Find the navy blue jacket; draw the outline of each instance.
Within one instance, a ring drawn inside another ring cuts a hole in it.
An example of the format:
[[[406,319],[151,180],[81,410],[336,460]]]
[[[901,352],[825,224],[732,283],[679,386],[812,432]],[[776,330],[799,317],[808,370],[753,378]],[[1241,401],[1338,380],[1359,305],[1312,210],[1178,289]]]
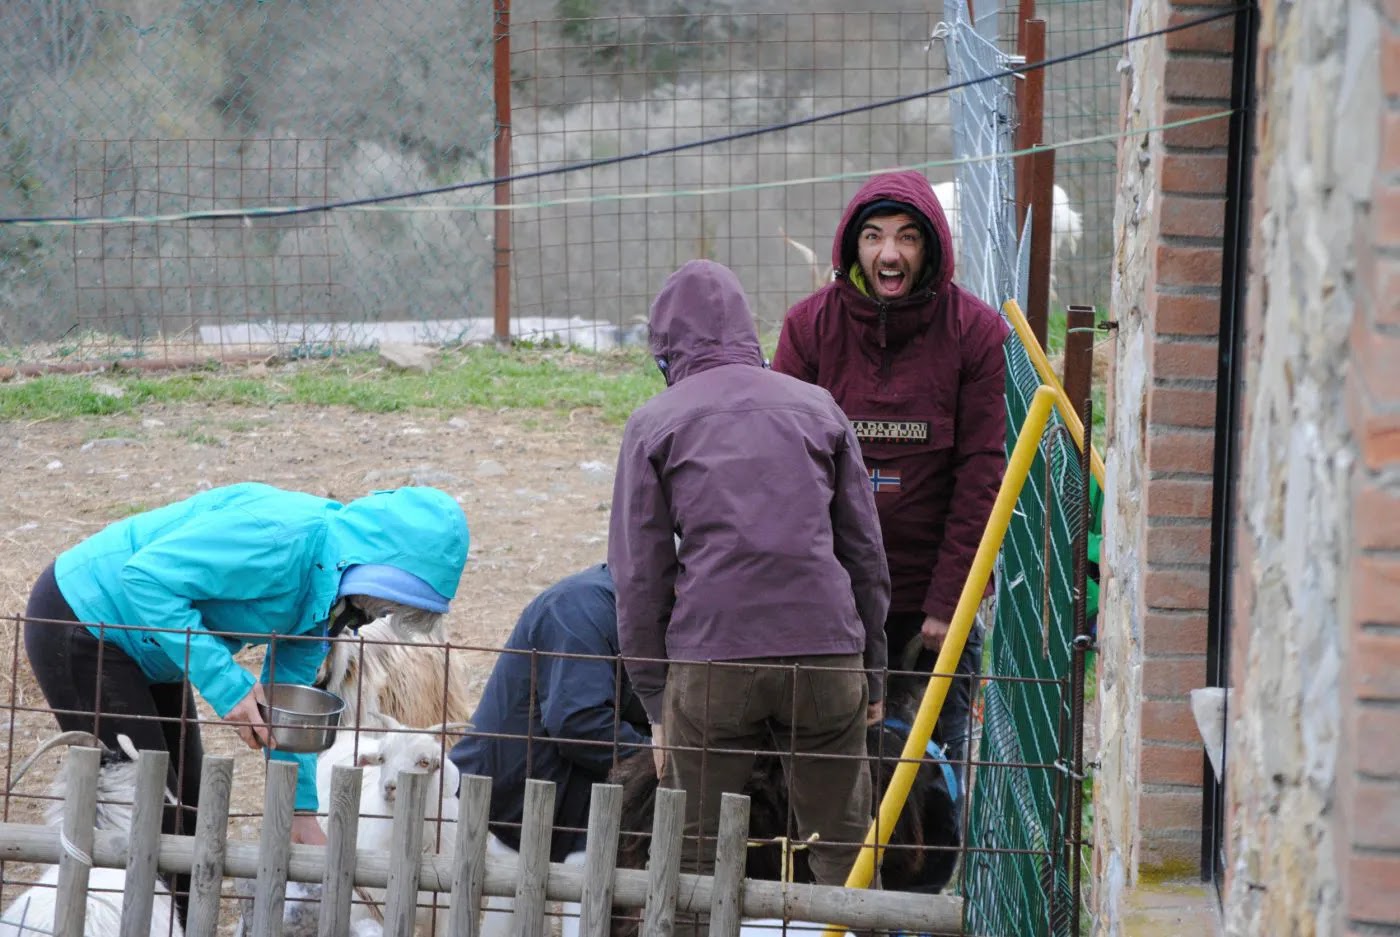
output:
[[[523,611],[492,672],[472,720],[473,729],[452,748],[451,757],[462,773],[492,777],[491,831],[506,844],[518,849],[526,779],[541,779],[556,783],[554,834],[551,850],[553,862],[582,848],[592,784],[604,781],[616,761],[649,744],[647,719],[619,659],[615,590],[606,565],[598,565],[564,579],[539,594]],[[589,660],[559,655],[593,655]]]

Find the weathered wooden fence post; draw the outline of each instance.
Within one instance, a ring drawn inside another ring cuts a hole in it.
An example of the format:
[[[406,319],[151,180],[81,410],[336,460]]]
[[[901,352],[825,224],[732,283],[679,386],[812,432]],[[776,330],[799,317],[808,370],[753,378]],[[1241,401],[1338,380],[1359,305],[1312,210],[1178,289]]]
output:
[[[337,764],[332,771],[330,803],[318,806],[328,812],[327,831],[327,863],[322,880],[322,906],[318,929],[318,937],[339,937],[349,932],[359,817],[359,807],[363,776],[362,768]]]
[[[233,759],[228,757],[205,756],[202,765],[199,808],[192,858],[190,896],[185,937],[214,937],[217,931],[220,895],[224,869],[228,818],[233,772]]]
[[[119,937],[149,937],[156,884],[159,844],[164,806],[165,783],[169,758],[165,751],[141,751],[137,760],[138,773],[134,797],[125,892],[123,896]]]
[[[297,768],[295,764],[279,761],[268,761],[266,768],[266,785],[263,820],[259,844],[259,856],[253,915],[253,935],[273,935],[281,932],[290,849],[290,837],[293,813]]]
[[[418,772],[401,771],[398,777],[392,823],[393,848],[390,862],[385,904],[384,937],[413,937],[416,919],[420,868],[423,854],[424,812],[429,776]]]
[[[554,811],[555,789],[554,783],[531,779],[527,781],[522,821],[517,884],[511,931],[512,937],[537,937],[545,931],[545,907]]]
[[[657,789],[648,866],[649,886],[641,933],[643,937],[670,937],[674,930],[679,882],[679,872],[684,826],[685,791],[672,789]]]
[[[614,784],[596,784],[592,786],[580,910],[579,934],[583,937],[606,937],[610,930],[613,892],[622,804],[622,786]]]
[[[485,861],[491,788],[491,778],[469,774],[461,778],[459,814],[449,927],[449,937],[478,937],[481,905],[485,875]]]
[[[70,749],[65,770],[66,796],[61,826],[62,850],[60,858],[55,913],[55,934],[59,937],[83,937],[85,923],[87,891],[95,836],[96,794],[100,756],[99,749],[88,747],[75,747]]]
[[[714,937],[737,937],[740,930],[743,883],[746,864],[750,801],[748,797],[725,792],[722,797],[710,913],[710,934]]]

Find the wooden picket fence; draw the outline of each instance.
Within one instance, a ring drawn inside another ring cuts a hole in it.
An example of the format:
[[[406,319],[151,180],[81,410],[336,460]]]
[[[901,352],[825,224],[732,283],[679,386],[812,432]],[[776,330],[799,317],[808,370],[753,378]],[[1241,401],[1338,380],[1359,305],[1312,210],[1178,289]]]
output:
[[[825,922],[847,928],[922,934],[961,934],[962,900],[954,896],[859,890],[743,879],[750,807],[746,796],[724,795],[714,876],[680,874],[684,793],[658,790],[648,869],[616,869],[615,862],[621,819],[621,787],[597,784],[593,791],[583,867],[550,863],[554,786],[548,782],[528,781],[519,860],[486,855],[490,780],[474,776],[463,777],[455,844],[450,856],[424,851],[424,807],[431,777],[406,771],[400,777],[393,819],[393,851],[355,850],[362,768],[334,768],[326,847],[289,844],[297,767],[284,762],[268,762],[263,822],[258,844],[226,840],[233,762],[226,757],[205,757],[196,836],[160,834],[167,755],[144,751],[139,758],[133,829],[129,832],[94,830],[99,752],[92,748],[71,748],[65,770],[66,794],[61,832],[45,825],[0,823],[0,860],[59,863],[56,937],[82,937],[90,867],[126,868],[120,937],[147,937],[158,872],[190,873],[192,882],[186,934],[190,937],[215,937],[224,877],[255,879],[251,937],[281,935],[286,882],[321,883],[320,937],[342,937],[350,931],[351,903],[357,886],[387,890],[382,906],[385,937],[412,936],[419,890],[450,894],[449,937],[477,937],[482,896],[514,897],[513,934],[532,937],[547,934],[546,902],[575,902],[581,905],[580,933],[586,937],[607,935],[613,909],[642,909],[642,937],[671,935],[678,913],[709,912],[715,937],[735,937],[745,917]]]

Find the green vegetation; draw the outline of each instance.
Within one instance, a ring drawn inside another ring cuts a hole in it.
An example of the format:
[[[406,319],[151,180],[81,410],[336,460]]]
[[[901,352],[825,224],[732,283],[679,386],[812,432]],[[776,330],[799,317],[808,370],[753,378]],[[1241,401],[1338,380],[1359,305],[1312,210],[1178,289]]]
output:
[[[644,352],[592,354],[554,348],[526,347],[507,350],[478,347],[444,353],[429,374],[386,369],[374,354],[358,353],[256,373],[244,367],[218,367],[165,374],[110,371],[99,378],[124,390],[121,398],[93,390],[94,376],[53,375],[0,385],[0,420],[42,420],[132,412],[147,404],[215,403],[264,407],[285,404],[344,406],[367,412],[392,412],[421,409],[451,412],[466,407],[570,411],[589,408],[611,423],[621,423],[638,406],[661,388],[661,378]]]

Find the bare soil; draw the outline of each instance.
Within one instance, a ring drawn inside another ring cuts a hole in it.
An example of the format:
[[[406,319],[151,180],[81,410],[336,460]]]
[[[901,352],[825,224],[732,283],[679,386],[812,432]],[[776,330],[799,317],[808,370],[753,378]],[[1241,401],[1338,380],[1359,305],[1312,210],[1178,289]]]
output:
[[[58,553],[116,519],[187,496],[201,489],[250,479],[348,501],[372,490],[413,483],[438,486],[461,500],[471,529],[470,560],[446,627],[451,644],[468,648],[474,702],[499,647],[525,604],[549,583],[604,558],[612,476],[621,429],[584,412],[462,410],[455,413],[367,414],[346,409],[279,406],[274,409],[180,404],[148,407],[132,415],[0,425],[0,541],[0,766],[7,791],[14,766],[57,730],[24,656],[19,624],[33,580]],[[244,748],[230,729],[208,724],[203,733],[207,752],[235,757],[234,820],[230,838],[254,841],[263,794],[263,756]],[[37,823],[45,803],[30,796],[43,791],[62,761],[58,752],[48,755],[3,802],[5,820]],[[7,883],[27,879],[13,863],[4,870]],[[0,885],[0,907],[9,902],[19,887]]]

